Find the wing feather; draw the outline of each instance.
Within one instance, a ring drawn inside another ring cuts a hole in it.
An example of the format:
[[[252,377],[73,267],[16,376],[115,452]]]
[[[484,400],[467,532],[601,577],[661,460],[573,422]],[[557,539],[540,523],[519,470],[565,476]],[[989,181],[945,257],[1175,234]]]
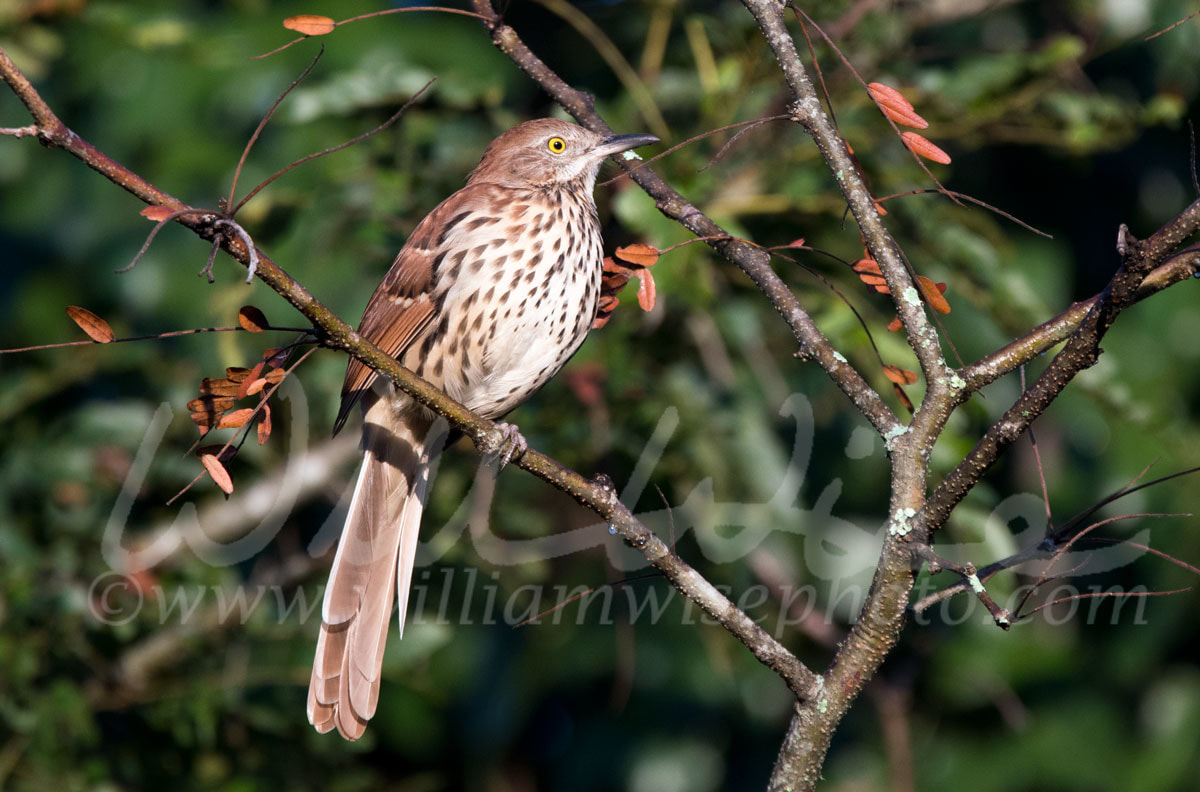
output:
[[[496,186],[489,184],[469,185],[443,201],[418,225],[397,256],[391,268],[369,301],[358,329],[359,336],[376,344],[382,351],[398,359],[430,326],[431,322],[440,309],[440,300],[446,289],[438,289],[438,265],[448,251],[456,248],[466,219],[495,201]],[[372,368],[353,358],[349,362],[342,390],[341,405],[334,427],[334,435],[341,429],[353,408],[370,388],[378,374]]]

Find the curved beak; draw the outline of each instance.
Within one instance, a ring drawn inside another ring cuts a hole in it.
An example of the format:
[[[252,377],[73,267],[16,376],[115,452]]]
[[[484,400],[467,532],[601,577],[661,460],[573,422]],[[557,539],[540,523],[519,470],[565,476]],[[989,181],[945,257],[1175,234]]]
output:
[[[650,134],[626,134],[622,135],[614,135],[604,138],[598,146],[593,150],[593,154],[598,157],[606,157],[614,154],[618,154],[635,148],[659,142],[659,138]]]

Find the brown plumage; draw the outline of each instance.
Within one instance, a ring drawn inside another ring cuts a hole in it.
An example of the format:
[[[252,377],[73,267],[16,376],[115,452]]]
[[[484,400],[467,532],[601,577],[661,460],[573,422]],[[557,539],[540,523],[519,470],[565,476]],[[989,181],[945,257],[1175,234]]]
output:
[[[596,314],[602,268],[601,238],[593,197],[596,173],[605,157],[657,141],[649,134],[603,137],[572,124],[544,118],[516,126],[490,143],[464,188],[445,200],[417,226],[367,305],[358,333],[472,410],[489,419],[502,416],[533,394],[565,364],[581,343]],[[393,601],[397,600],[402,635],[429,466],[445,438],[432,413],[389,386],[379,387],[375,371],[353,359],[347,370],[335,432],[360,400],[364,409],[363,464],[327,584],[307,706],[309,720],[321,733],[336,728],[347,740],[360,737],[377,706],[383,653]]]

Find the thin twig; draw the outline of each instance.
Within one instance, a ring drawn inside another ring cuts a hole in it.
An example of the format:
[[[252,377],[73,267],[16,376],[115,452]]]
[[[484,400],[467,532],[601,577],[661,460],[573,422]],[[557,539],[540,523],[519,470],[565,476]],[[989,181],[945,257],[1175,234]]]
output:
[[[1060,598],[1043,604],[1028,612],[1015,616],[1014,620],[1018,621],[1027,619],[1044,609],[1065,602],[1085,599],[1117,597],[1139,597],[1162,596],[1184,593],[1192,590],[1190,586],[1178,589],[1153,591],[1110,591],[1081,593]]]
[[[1047,534],[1053,532],[1053,521],[1051,505],[1042,459],[1032,424],[1028,430],[1031,446],[1035,457],[1035,461],[1043,498],[1046,516]],[[1020,376],[1020,387],[1023,392],[1026,388],[1025,366],[1023,365],[1019,368]]]
[[[1145,37],[1142,41],[1149,41],[1167,33],[1199,15],[1200,15],[1200,11],[1196,11],[1165,28]]]
[[[200,333],[223,332],[238,332],[245,331],[244,327],[237,326],[229,327],[213,327],[171,331],[156,334],[133,337],[115,338],[110,341],[101,342],[92,340],[85,340],[53,343],[10,349],[0,349],[0,354],[11,354],[50,349],[90,345],[99,345],[160,339]],[[272,327],[267,329],[297,332],[305,332],[300,328]]]
[[[1089,525],[1077,532],[1064,544],[1056,549],[1050,561],[1034,583],[1029,589],[1013,611],[1019,618],[1024,606],[1037,589],[1046,581],[1055,564],[1078,542],[1083,539],[1091,532],[1107,524],[1133,519],[1152,517],[1171,517],[1186,516],[1181,514],[1161,513],[1142,513],[1138,514],[1122,515],[1098,521]],[[1066,574],[1072,573],[1083,566],[1082,562]]]
[[[598,184],[597,187],[605,187],[622,178],[631,177],[635,173],[660,159],[693,143],[721,132],[742,127],[761,124],[770,121],[785,120],[791,117],[785,114],[738,122],[710,130],[691,137],[666,149],[651,157],[641,161],[619,174]]]
[[[719,160],[723,157],[726,153],[741,136],[769,122],[777,120],[783,120],[790,117],[785,114],[763,118],[746,124],[727,141],[718,150],[702,168],[698,169],[697,173],[702,173],[710,168]]]
[[[249,233],[237,221],[227,218],[220,218],[215,221],[214,225],[218,227],[227,227],[233,230],[241,240],[247,251],[249,260],[247,267],[248,273],[246,283],[251,284],[258,267],[259,257],[258,251]]]
[[[300,75],[281,93],[262,118],[244,147],[236,167],[232,178],[228,196],[225,202],[226,207],[233,206],[238,181],[249,154],[267,124],[283,101],[313,70],[324,53],[323,43],[318,52]],[[236,214],[236,208],[229,212],[230,216]],[[238,204],[238,209],[243,204]]]
[[[129,272],[137,265],[148,250],[158,233],[170,222],[182,217],[196,215],[200,216],[216,214],[209,210],[193,208],[184,208],[173,211],[167,216],[159,220],[149,233],[141,248],[128,265],[114,271],[118,274],[123,274]]]
[[[375,17],[401,13],[431,11],[471,17],[486,20],[482,15],[461,9],[435,6],[417,6],[413,7],[394,8],[368,13],[334,22],[335,27]],[[301,36],[273,50],[250,58],[250,60],[264,59],[287,49],[296,44],[311,38],[310,36]]]
[[[1048,239],[1053,239],[1053,236],[1021,220],[1015,216],[981,200],[966,194],[951,190],[924,188],[875,198],[878,202],[882,203],[893,199],[915,195],[930,194],[944,194],[975,204],[1008,220],[1038,235]]]
[[[373,129],[363,133],[339,145],[302,157],[276,172],[254,188],[229,212],[233,215],[264,188],[291,170],[302,164],[326,155],[331,154],[356,144],[386,129],[396,122],[427,89],[436,82],[436,78],[432,78],[400,107],[391,117]]]

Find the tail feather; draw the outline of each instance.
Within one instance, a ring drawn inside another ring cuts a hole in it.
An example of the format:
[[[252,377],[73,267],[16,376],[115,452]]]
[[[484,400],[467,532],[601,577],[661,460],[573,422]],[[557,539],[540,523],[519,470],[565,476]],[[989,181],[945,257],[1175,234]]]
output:
[[[399,596],[402,628],[428,477],[428,460],[424,443],[426,426],[410,414],[395,416],[384,399],[371,406],[364,429],[364,462],[334,559],[323,602],[321,627],[310,684],[307,709],[310,723],[321,733],[336,727],[345,739],[358,740],[375,711],[378,700],[382,659],[398,581],[403,585]]]

